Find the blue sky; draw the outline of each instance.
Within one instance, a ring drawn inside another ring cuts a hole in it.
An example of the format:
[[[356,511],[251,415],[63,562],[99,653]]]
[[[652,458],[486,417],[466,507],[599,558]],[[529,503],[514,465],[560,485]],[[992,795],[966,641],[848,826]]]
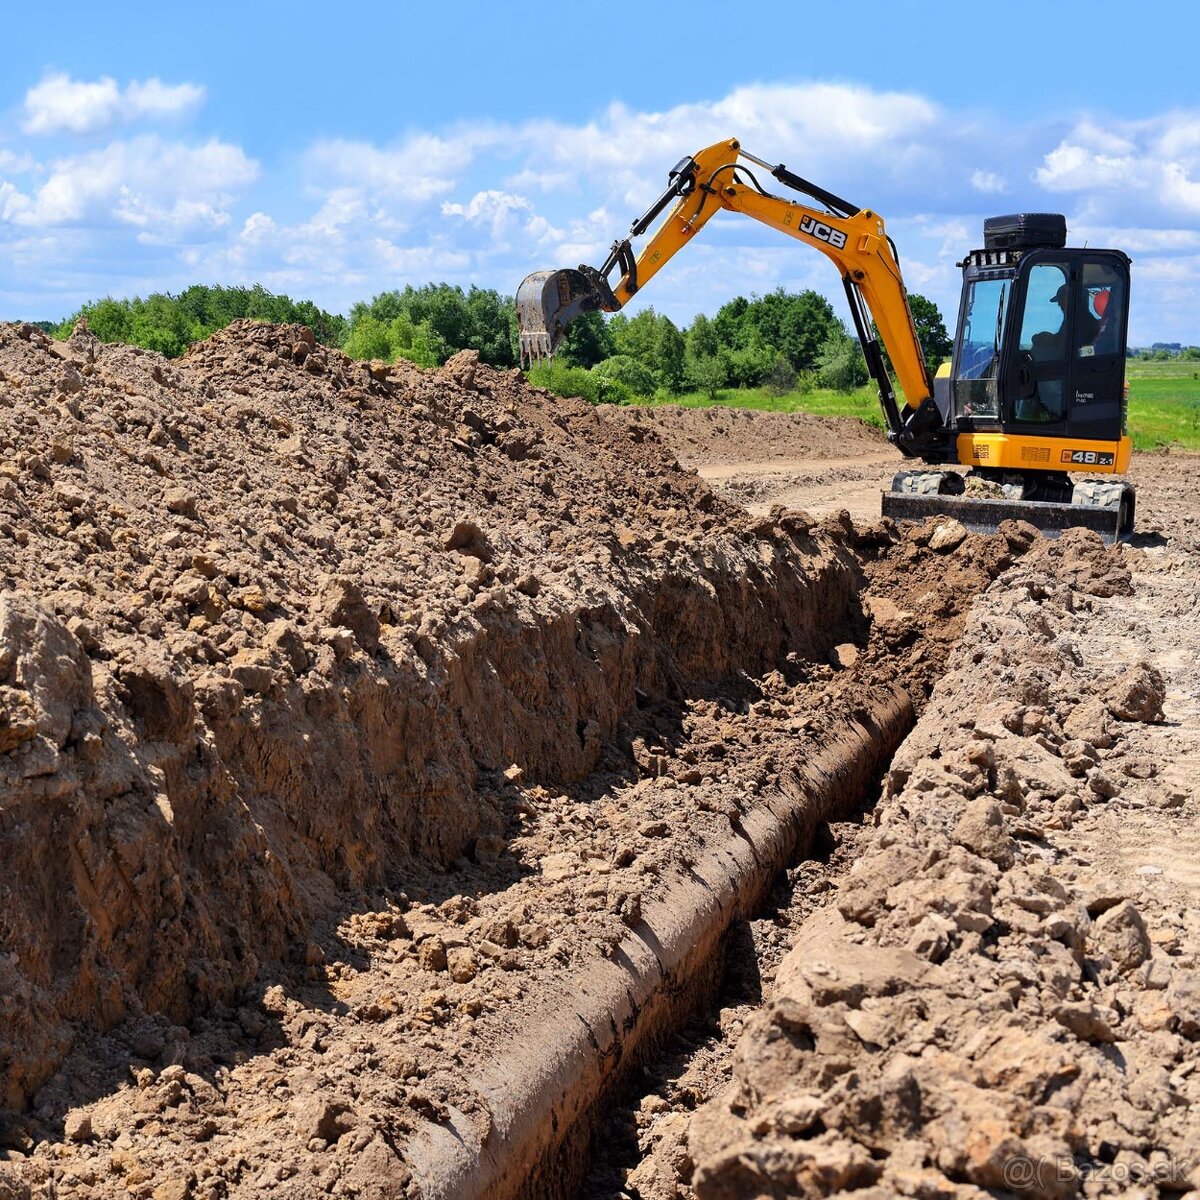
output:
[[[60,317],[88,298],[178,289],[192,282],[254,282],[340,310],[385,288],[440,279],[512,290],[528,270],[597,260],[659,190],[676,159],[726,136],[886,216],[912,288],[936,300],[950,322],[958,301],[957,259],[979,242],[983,216],[1022,209],[1066,212],[1074,243],[1121,246],[1134,258],[1132,341],[1200,341],[1200,105],[1195,68],[1199,21],[1191,4],[1070,3],[809,5],[462,3],[454,5],[261,3],[172,5],[110,4],[101,20],[75,2],[9,11],[0,102],[0,319]],[[845,316],[839,281],[823,257],[740,218],[723,214],[638,298],[683,322],[740,292],[818,287]]]

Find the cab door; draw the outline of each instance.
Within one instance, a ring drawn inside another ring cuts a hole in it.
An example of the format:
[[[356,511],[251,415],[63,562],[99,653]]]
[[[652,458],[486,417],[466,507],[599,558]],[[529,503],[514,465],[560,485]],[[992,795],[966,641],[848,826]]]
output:
[[[1068,432],[1072,438],[1114,441],[1122,435],[1125,413],[1124,389],[1126,350],[1126,329],[1129,293],[1128,259],[1122,254],[1111,252],[1083,252],[1080,259],[1075,301],[1077,309],[1072,348]]]
[[[1026,263],[1019,282],[1014,313],[1010,366],[1005,379],[1005,413],[1015,432],[1045,435],[1063,434],[1066,430],[1070,400],[1071,352],[1074,314],[1073,309],[1072,264],[1069,254],[1061,252]]]

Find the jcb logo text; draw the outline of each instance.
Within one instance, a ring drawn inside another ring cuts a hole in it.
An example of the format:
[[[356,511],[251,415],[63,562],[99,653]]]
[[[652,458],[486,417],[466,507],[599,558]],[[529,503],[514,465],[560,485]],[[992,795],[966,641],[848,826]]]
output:
[[[825,242],[838,249],[844,248],[846,244],[846,235],[840,231],[834,229],[824,222],[817,221],[810,217],[806,216],[801,220],[800,231]]]

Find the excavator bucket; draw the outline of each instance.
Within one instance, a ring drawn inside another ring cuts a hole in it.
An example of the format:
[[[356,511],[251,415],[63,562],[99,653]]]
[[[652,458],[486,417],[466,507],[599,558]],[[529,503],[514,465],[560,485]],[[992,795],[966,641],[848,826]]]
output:
[[[536,359],[547,358],[554,353],[571,322],[585,313],[600,309],[603,301],[596,289],[580,271],[571,269],[536,272],[527,276],[518,289],[516,296],[521,361],[524,366]]]
[[[954,517],[971,533],[995,533],[1003,520],[1017,520],[1031,524],[1052,538],[1069,529],[1083,527],[1097,532],[1106,544],[1127,539],[1133,531],[1132,499],[1125,505],[1087,505],[946,495],[914,495],[891,491],[882,494],[881,513],[894,520],[919,522],[930,516],[944,515]]]

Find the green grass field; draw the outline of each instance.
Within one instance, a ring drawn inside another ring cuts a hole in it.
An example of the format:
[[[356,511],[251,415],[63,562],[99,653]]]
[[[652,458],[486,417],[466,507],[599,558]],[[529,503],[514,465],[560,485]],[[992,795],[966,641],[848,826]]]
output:
[[[841,393],[826,389],[817,389],[804,393],[792,392],[779,397],[762,388],[721,390],[713,401],[701,392],[690,392],[672,396],[661,393],[651,400],[638,402],[654,405],[671,404],[692,408],[702,408],[718,406],[784,412],[806,412],[824,416],[856,417],[882,429],[884,425],[876,391],[872,386],[857,389],[850,393]]]
[[[1200,450],[1200,362],[1181,360],[1155,361],[1131,360],[1127,367],[1130,395],[1128,421],[1135,448],[1145,450],[1163,446]]]
[[[1130,360],[1126,369],[1131,391],[1128,418],[1135,449],[1148,450],[1165,447],[1200,451],[1200,362]],[[732,389],[721,391],[714,402],[698,391],[671,397],[661,395],[648,403],[669,403],[690,407],[725,406],[784,412],[807,412],[825,416],[855,417],[882,428],[883,422],[874,386],[867,386],[846,394],[824,389],[775,396],[763,389]]]

